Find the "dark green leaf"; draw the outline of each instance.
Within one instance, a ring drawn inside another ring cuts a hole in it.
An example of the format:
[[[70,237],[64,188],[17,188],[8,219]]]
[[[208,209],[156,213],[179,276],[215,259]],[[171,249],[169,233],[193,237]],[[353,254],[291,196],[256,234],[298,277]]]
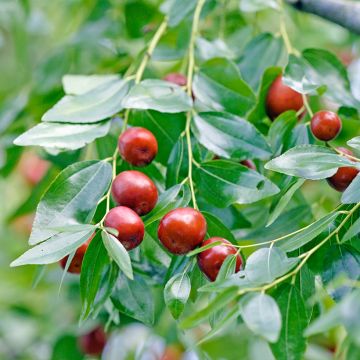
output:
[[[215,236],[224,238],[233,243],[235,243],[236,242],[234,237],[232,233],[222,222],[218,217],[212,214],[205,211],[202,212],[206,220],[207,224],[207,233],[210,237],[214,237]]]
[[[311,224],[298,233],[285,239],[278,244],[279,248],[287,252],[292,251],[301,247],[311,241],[319,235],[324,231],[328,229],[339,214],[338,212],[334,212],[327,215]]]
[[[269,33],[264,33],[259,35],[249,42],[245,48],[243,56],[240,61],[239,66],[242,75],[245,80],[254,90],[258,89],[260,81],[266,69],[267,69],[271,66],[278,66],[284,53],[284,48],[282,39],[274,36]]]
[[[345,242],[349,240],[355,236],[360,233],[360,218],[358,218],[355,222],[351,224],[351,225],[346,232],[343,237],[341,242]]]
[[[214,110],[219,111],[223,111],[235,114],[241,116],[245,115],[255,104],[255,96],[250,88],[242,79],[239,71],[234,63],[224,58],[216,58],[208,61],[202,65],[199,71],[194,77],[193,90],[197,100]]]
[[[190,295],[191,290],[191,286],[190,279],[187,273],[182,272],[175,275],[166,283],[164,291],[164,297],[165,303],[169,309],[172,315],[176,319],[178,319],[182,313]]]
[[[101,284],[101,280],[105,269],[109,264],[109,257],[98,233],[90,243],[86,251],[82,264],[80,280],[80,286],[82,302],[82,313],[81,317],[84,321],[92,311],[93,305],[98,291]]]
[[[132,281],[121,275],[118,279],[116,286],[112,295],[111,299],[117,309],[124,314],[142,322],[148,325],[152,325],[154,322],[154,306],[153,299],[150,288],[147,285],[140,277]]]
[[[299,360],[303,359],[303,356],[306,349],[306,341],[303,336],[303,332],[307,325],[307,315],[304,301],[299,291],[294,286],[285,284],[278,288],[273,295],[279,307],[282,319],[283,326],[282,327],[279,340],[275,343],[271,344],[271,348],[276,359],[279,360]]]
[[[280,192],[276,185],[262,175],[257,172],[239,164],[228,161],[220,160],[202,163],[195,171],[196,180],[200,194],[210,203],[218,207],[226,207],[234,203],[243,204],[252,203]]]
[[[194,116],[193,123],[193,131],[199,142],[205,147],[217,155],[228,159],[233,158],[241,160],[251,158],[260,159],[264,160],[269,158],[271,154],[271,149],[263,137],[252,124],[236,116],[224,113],[210,112],[205,112]]]
[[[37,208],[36,214],[29,242],[31,246],[49,238],[57,232],[53,230],[48,229],[52,227],[88,223],[92,218],[98,202],[108,188],[111,181],[112,173],[110,164],[100,161],[84,161],[69,166],[59,174],[44,195]]]
[[[116,263],[119,267],[129,279],[133,279],[133,273],[130,256],[127,251],[118,239],[117,240],[114,236],[103,230],[102,235],[103,243],[109,255]]]

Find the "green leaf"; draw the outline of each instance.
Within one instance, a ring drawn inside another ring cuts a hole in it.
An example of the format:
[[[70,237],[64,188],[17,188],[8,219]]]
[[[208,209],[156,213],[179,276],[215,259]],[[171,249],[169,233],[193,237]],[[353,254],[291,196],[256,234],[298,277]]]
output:
[[[283,241],[279,242],[278,247],[284,251],[289,252],[299,248],[306,244],[314,239],[324,231],[330,228],[331,224],[332,224],[339,214],[338,212],[333,212],[316,221],[308,226],[298,233],[283,240]]]
[[[187,302],[189,298],[191,290],[191,286],[190,279],[187,273],[182,272],[175,275],[166,283],[164,291],[164,298],[166,306],[168,307],[172,315],[176,319],[178,319],[182,313]]]
[[[321,276],[323,282],[325,286],[330,284],[342,276],[351,281],[356,281],[360,279],[360,253],[354,247],[347,245],[337,245],[337,244],[329,247],[323,258],[323,262]],[[349,286],[343,286],[339,287],[334,288],[331,287],[328,289],[331,296],[337,301],[341,299],[353,289]]]
[[[263,137],[252,124],[236,116],[224,113],[210,112],[205,112],[194,116],[193,123],[193,131],[199,142],[205,147],[217,155],[228,159],[233,158],[241,160],[250,158],[260,159],[264,160],[269,158],[271,154],[271,149]]]
[[[335,174],[338,168],[342,166],[353,166],[356,164],[345,157],[338,155],[332,150],[322,146],[312,145],[303,145],[291,149],[282,155],[272,160],[265,165],[266,169],[286,174],[286,175],[295,176],[307,179],[316,180],[327,178]]]
[[[143,220],[146,227],[156,221],[160,219],[170,211],[175,208],[187,206],[189,202],[191,197],[189,187],[186,185],[179,184],[172,187],[161,194],[155,207],[150,213],[143,217]]]
[[[196,38],[196,48],[198,57],[203,61],[206,61],[212,59],[217,58],[221,52],[222,57],[227,59],[231,59],[235,58],[235,54],[233,50],[221,39],[217,38],[212,41],[208,41],[208,40],[201,37]]]
[[[298,189],[304,184],[305,180],[301,179],[299,179],[289,187],[286,192],[280,199],[273,211],[271,213],[269,217],[268,221],[266,225],[267,227],[271,225],[280,215],[286,208],[291,199]]]
[[[97,138],[103,137],[109,132],[111,123],[108,121],[95,124],[86,124],[82,125],[76,124],[50,123],[44,122],[37,125],[21,135],[14,140],[14,145],[25,146],[41,146],[49,149],[61,151],[68,150],[75,150],[83,147]]]
[[[52,183],[42,198],[37,208],[35,218],[29,243],[33,245],[45,240],[56,234],[56,231],[50,229],[51,227],[82,224],[88,223],[92,218],[98,202],[110,185],[112,174],[112,170],[110,164],[102,161],[83,161],[85,162],[74,163],[61,172]]]
[[[65,94],[70,95],[79,95],[84,94],[99,87],[100,86],[106,84],[110,85],[113,81],[120,80],[120,76],[115,74],[103,75],[72,75],[68,74],[63,76],[62,81],[63,87]]]
[[[236,299],[238,290],[233,287],[226,290],[219,294],[204,308],[198,311],[187,317],[180,323],[180,327],[183,329],[191,328],[196,326],[205,321],[208,320],[211,315],[218,310],[223,308],[232,301]]]
[[[332,54],[326,50],[314,49],[305,49],[300,59],[294,56],[290,56],[288,65],[285,70],[284,77],[284,83],[301,93],[313,93],[315,88],[318,90],[322,87],[326,88],[325,95],[335,102],[350,107],[359,108],[360,104],[353,96],[351,92],[349,79],[344,65]]]
[[[130,82],[123,80],[112,80],[102,84],[85,93],[78,95],[67,95],[60,100],[57,104],[43,115],[42,120],[48,122],[83,123],[93,123],[111,117],[123,109],[122,102],[123,99],[129,90]]]
[[[287,148],[290,137],[293,129],[296,125],[298,121],[295,111],[287,111],[279,116],[272,124],[269,131],[268,136],[268,141],[272,149],[274,154],[277,156],[281,154]]]
[[[240,10],[244,12],[255,12],[266,9],[273,9],[280,10],[279,6],[279,2],[275,0],[240,0]]]
[[[264,337],[268,341],[272,343],[278,341],[281,329],[281,314],[278,306],[274,299],[265,293],[259,293],[255,294],[248,294],[242,298],[240,302],[241,310],[241,314],[245,323],[250,330],[257,335]]]
[[[348,141],[347,142],[348,145],[353,148],[357,150],[360,150],[360,136],[358,136],[353,138]]]
[[[124,98],[123,103],[124,108],[133,109],[154,110],[167,113],[175,113],[189,111],[192,106],[192,100],[180,86],[169,82],[155,79],[147,79],[132,87],[127,96]]]
[[[114,236],[103,230],[102,235],[103,243],[109,255],[116,263],[123,272],[129,279],[133,279],[133,272],[130,257],[127,251],[118,239],[117,240]]]
[[[303,335],[304,330],[307,326],[307,314],[304,301],[299,291],[292,285],[284,284],[276,290],[273,295],[279,307],[283,324],[281,330],[280,337],[277,342],[270,345],[274,355],[277,360],[302,360],[306,347],[306,341]]]
[[[275,37],[269,33],[263,33],[251,40],[246,46],[244,50],[244,54],[240,60],[239,67],[244,80],[255,90],[257,90],[264,73],[269,67],[279,65],[284,53],[284,48],[282,39],[279,37]]]
[[[166,165],[171,151],[185,127],[186,118],[184,114],[169,114],[152,111],[132,111],[129,118],[129,123],[134,126],[141,126],[151,131],[155,136],[157,140],[159,149],[161,149],[158,153],[155,160],[160,162],[165,165]]]
[[[99,232],[90,243],[86,251],[82,264],[80,280],[80,287],[82,303],[82,313],[81,317],[84,321],[93,310],[93,305],[101,284],[101,280],[105,269],[110,263],[108,254],[100,238]]]
[[[192,15],[197,3],[196,0],[171,0],[170,5],[165,13],[168,15],[168,23],[169,27],[174,27],[176,26],[182,21],[186,18],[190,17],[190,15]]]
[[[82,231],[72,232],[62,232],[52,237],[48,240],[35,246],[13,261],[10,266],[14,267],[22,265],[33,264],[50,264],[58,261],[75,250],[88,240],[95,230],[97,228],[93,225],[84,225],[84,229]]]
[[[253,203],[264,198],[271,196],[279,192],[279,190],[276,185],[262,175],[257,172],[239,164],[233,162],[222,160],[204,162],[195,169],[194,173],[200,194],[210,203],[218,207],[225,208],[234,203],[241,204],[246,204]]]
[[[351,225],[343,236],[341,241],[342,243],[347,241],[354,237],[358,234],[360,233],[360,218],[358,218],[355,222],[351,224]]]
[[[172,150],[169,157],[167,166],[166,177],[166,184],[167,188],[179,183],[185,179],[188,175],[188,152],[186,138],[183,136],[178,139],[178,140]]]
[[[196,99],[207,106],[217,111],[222,111],[232,113],[241,116],[245,115],[255,104],[256,99],[250,87],[242,79],[239,71],[234,63],[224,58],[215,58],[204,63],[194,77],[193,89]]]
[[[262,248],[258,250],[251,254],[247,260],[244,272],[246,277],[247,281],[254,284],[254,285],[259,284],[270,283],[279,277],[289,272],[299,262],[299,258],[288,258],[285,253],[281,250],[275,247],[268,248]]]
[[[202,211],[207,223],[207,233],[210,237],[214,237],[215,236],[224,238],[233,243],[236,243],[234,235],[232,233],[223,223],[218,217],[208,212],[204,211]]]
[[[210,249],[214,247],[222,244],[222,240],[221,242],[220,240],[197,248],[186,254],[188,255],[185,256],[190,257],[191,257],[200,253],[206,250]]]
[[[118,310],[126,315],[142,322],[147,325],[153,325],[154,321],[154,306],[153,299],[150,288],[148,286],[140,277],[132,281],[123,276],[120,276],[116,284],[113,294],[110,296],[113,303]]]
[[[344,204],[351,204],[360,202],[360,194],[359,190],[360,180],[360,176],[359,173],[346,189],[343,194],[341,198],[341,202]]]
[[[320,333],[324,333],[333,328],[340,325],[344,325],[348,333],[348,336],[360,347],[360,290],[355,290],[344,298],[341,302],[337,304],[326,313],[314,320],[305,331],[304,335],[308,337]]]

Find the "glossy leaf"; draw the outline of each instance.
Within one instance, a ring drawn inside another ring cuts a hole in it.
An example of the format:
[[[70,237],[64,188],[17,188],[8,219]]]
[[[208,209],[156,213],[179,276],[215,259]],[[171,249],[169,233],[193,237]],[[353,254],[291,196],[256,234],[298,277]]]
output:
[[[317,180],[327,178],[335,174],[338,168],[342,166],[354,166],[354,163],[344,157],[337,155],[334,151],[324,147],[315,145],[305,145],[303,146],[298,146],[291,149],[282,155],[272,160],[265,165],[266,169],[283,173],[287,175],[301,177],[306,179]]]
[[[208,212],[204,211],[202,211],[207,223],[207,233],[210,237],[214,237],[215,236],[224,238],[229,241],[233,243],[235,243],[235,239],[233,234],[232,233],[222,222],[218,217]]]
[[[121,270],[129,279],[133,279],[133,273],[130,256],[125,248],[118,239],[117,239],[112,235],[104,231],[103,230],[102,237],[103,243],[110,257],[114,260]]]
[[[268,221],[266,226],[270,226],[280,215],[285,209],[289,203],[291,199],[298,189],[303,185],[305,181],[302,179],[298,179],[286,192],[280,199],[276,206],[271,213]]]
[[[238,117],[226,113],[206,112],[194,116],[193,123],[193,132],[200,143],[209,150],[213,152],[217,155],[228,159],[233,158],[241,160],[251,158],[260,159],[264,160],[269,158],[271,154],[271,149],[263,137],[252,124]]]
[[[100,161],[84,161],[71,165],[61,172],[56,178],[43,196],[37,208],[29,243],[33,245],[45,240],[57,233],[52,228],[58,226],[85,224],[91,220],[98,202],[108,188],[111,180],[112,172],[111,167],[108,163]]]
[[[62,81],[64,92],[68,95],[80,95],[88,92],[95,89],[100,86],[106,83],[111,84],[112,81],[116,80],[120,80],[120,76],[115,74],[105,75],[76,75],[68,74],[63,76]]]
[[[192,100],[180,86],[169,82],[155,79],[147,79],[132,87],[127,96],[124,98],[123,103],[124,108],[133,109],[154,110],[166,113],[175,113],[189,111],[192,106]]]
[[[210,203],[218,207],[226,207],[234,203],[243,204],[252,203],[280,192],[276,185],[262,175],[239,164],[222,160],[217,160],[203,163],[196,169],[195,174],[196,180],[200,194]]]
[[[78,95],[67,95],[60,100],[55,106],[46,112],[42,118],[43,121],[49,122],[82,123],[93,123],[110,117],[116,114],[123,108],[122,101],[129,90],[130,82],[123,80],[112,80],[102,84],[85,93]]]
[[[196,0],[174,0],[170,2],[167,10],[166,13],[167,14],[169,19],[168,22],[170,27],[174,27],[176,26],[187,17],[191,17],[196,6]]]
[[[144,224],[147,226],[160,219],[170,211],[175,208],[179,207],[183,207],[187,206],[190,201],[190,197],[189,186],[179,184],[172,187],[161,194],[155,207],[150,213],[143,217]]]
[[[91,312],[96,296],[101,284],[101,280],[105,269],[110,263],[108,255],[98,233],[90,243],[86,251],[82,264],[80,280],[80,287],[82,303],[82,313],[81,318],[85,320]]]
[[[270,283],[277,278],[285,274],[291,270],[299,262],[299,258],[288,258],[285,253],[281,250],[275,247],[269,248],[263,248],[258,250],[251,254],[247,260],[244,272],[246,277],[247,281],[254,284],[259,284]]]
[[[111,299],[117,309],[126,315],[142,322],[147,325],[152,325],[154,322],[154,306],[153,299],[150,288],[148,286],[140,277],[132,281],[123,276],[120,276],[116,284],[113,294],[111,295]]]
[[[278,66],[283,55],[284,51],[283,39],[275,37],[269,33],[263,33],[251,40],[244,49],[244,54],[240,60],[239,67],[244,80],[255,90],[257,90],[264,73],[270,66]]]
[[[356,236],[356,235],[360,233],[360,218],[358,218],[355,222],[351,224],[351,225],[347,230],[343,237],[342,236],[341,242],[345,242]]]
[[[358,189],[359,189],[360,183],[360,176],[359,173],[346,189],[343,194],[341,198],[341,202],[344,204],[351,204],[360,202],[360,193]]]
[[[255,334],[263,337],[268,341],[272,343],[276,342],[279,338],[282,324],[281,314],[278,306],[274,299],[268,295],[263,293],[258,293],[256,294],[249,294],[243,297],[240,302],[241,310],[241,314],[247,327]]]
[[[110,129],[110,121],[93,124],[70,124],[43,122],[37,125],[21,135],[14,140],[14,144],[21,146],[41,146],[47,148],[61,151],[66,150],[75,150],[83,147],[96,139],[106,135]]]
[[[303,332],[307,326],[307,314],[304,300],[298,290],[294,286],[285,284],[277,289],[273,295],[279,307],[283,323],[279,340],[275,343],[271,344],[271,348],[276,359],[279,360],[302,360],[306,347],[306,340],[303,335]]]
[[[243,81],[239,72],[235,64],[229,60],[222,58],[216,58],[210,60],[203,64],[194,78],[193,89],[196,99],[207,106],[214,110],[228,112],[240,116],[244,115],[255,105],[255,97],[250,87]]]
[[[297,249],[310,242],[324,231],[330,228],[331,225],[338,216],[340,214],[337,212],[333,212],[316,221],[303,229],[302,231],[279,242],[278,246],[284,251],[288,252]]]
[[[74,251],[80,246],[88,240],[95,230],[95,226],[91,225],[84,225],[84,229],[82,231],[72,232],[62,232],[52,237],[46,241],[33,247],[11,263],[11,267],[30,264],[48,264],[56,262],[60,260],[67,255]]]
[[[179,273],[175,275],[166,283],[164,291],[164,297],[165,303],[169,309],[172,315],[176,319],[178,319],[182,313],[187,302],[189,298],[191,290],[191,286],[190,279],[187,273]]]
[[[350,84],[346,70],[343,64],[332,54],[326,50],[314,49],[305,49],[300,59],[294,56],[290,56],[288,65],[285,70],[285,74],[284,82],[299,92],[304,93],[313,93],[315,88],[326,87],[325,95],[334,101],[345,106],[359,108],[360,103],[353,97],[350,88]]]

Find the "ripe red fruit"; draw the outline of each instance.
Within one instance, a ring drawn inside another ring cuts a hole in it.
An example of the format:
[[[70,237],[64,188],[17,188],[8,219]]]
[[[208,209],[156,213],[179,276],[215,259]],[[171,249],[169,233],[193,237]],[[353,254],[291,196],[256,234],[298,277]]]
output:
[[[251,160],[244,160],[239,163],[241,164],[249,168],[249,169],[256,170],[256,167],[253,161]]]
[[[143,239],[145,230],[143,222],[136,212],[127,207],[123,206],[119,206],[110,210],[106,215],[104,223],[106,227],[112,228],[118,231],[117,238],[128,251],[140,245]]]
[[[84,257],[89,244],[94,237],[96,233],[92,234],[90,238],[76,250],[75,254],[68,268],[67,272],[75,274],[80,274],[83,260]],[[65,269],[67,261],[69,256],[66,256],[59,261],[59,262],[62,268]]]
[[[215,281],[222,265],[226,258],[230,255],[236,254],[237,252],[236,248],[227,240],[219,237],[212,237],[203,242],[202,247],[220,240],[222,244],[206,250],[198,254],[198,264],[201,270],[211,281]],[[235,271],[237,272],[241,269],[242,261],[240,255],[237,255],[236,260],[236,266]]]
[[[23,154],[20,160],[19,165],[19,171],[25,180],[30,186],[34,186],[38,184],[45,175],[48,170],[50,166],[49,162],[40,158],[40,157],[33,153],[28,152]]]
[[[342,167],[337,170],[337,171],[333,176],[327,179],[328,182],[331,187],[340,192],[342,192],[346,190],[346,189],[357,175],[359,172],[359,170],[353,167]],[[348,155],[352,156],[353,154],[351,150],[345,148],[339,147],[338,149],[342,152]]]
[[[136,212],[140,216],[148,213],[155,207],[158,197],[158,192],[156,186],[150,178],[144,174],[138,171],[124,171],[115,178],[112,184],[112,194],[116,204],[128,207]]]
[[[164,78],[164,80],[178,85],[181,86],[186,86],[187,82],[187,77],[180,73],[168,73]]]
[[[78,341],[79,345],[80,348],[83,353],[87,355],[97,356],[101,354],[106,344],[106,335],[102,327],[99,326],[94,329],[88,333],[81,336]]]
[[[200,245],[206,235],[207,227],[206,221],[203,215],[197,210],[190,208],[179,208],[169,212],[169,213],[164,216],[160,222],[158,229],[158,236],[163,245],[173,254],[185,254],[192,250],[199,245]]]
[[[120,135],[118,142],[119,151],[123,159],[132,165],[140,167],[145,166],[152,162],[156,155],[158,151],[158,146],[157,141],[154,135],[148,130],[144,128],[140,127],[134,127],[130,128]]]
[[[273,120],[281,114],[286,111],[291,110],[298,111],[304,106],[302,95],[296,91],[289,87],[284,84],[282,80],[282,76],[280,74],[272,84],[269,89],[266,100],[266,111],[268,116]]]
[[[311,130],[314,136],[318,139],[324,141],[328,141],[334,139],[338,135],[341,129],[342,125],[341,120],[336,113],[329,111],[319,111],[312,117],[311,122]]]

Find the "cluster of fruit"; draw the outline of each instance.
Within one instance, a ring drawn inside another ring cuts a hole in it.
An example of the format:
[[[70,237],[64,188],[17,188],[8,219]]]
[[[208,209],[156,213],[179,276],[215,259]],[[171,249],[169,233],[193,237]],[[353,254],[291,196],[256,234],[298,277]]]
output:
[[[303,96],[299,93],[284,84],[282,80],[282,76],[278,76],[269,89],[266,101],[266,108],[268,116],[273,120],[282,113],[289,110],[293,110],[299,112],[304,106]],[[336,113],[329,111],[318,111],[311,119],[310,126],[312,133],[318,140],[327,142],[336,138],[340,132],[342,127],[342,121]],[[334,175],[326,180],[335,190],[342,192],[346,190],[346,189],[357,175],[359,171],[353,167],[340,167]],[[354,160],[352,151],[343,147],[339,147],[337,150],[341,155],[346,156],[351,160]],[[300,114],[300,119],[304,114],[304,112]]]
[[[205,218],[198,210],[191,208],[178,208],[171,211],[162,218],[158,228],[158,238],[165,248],[172,254],[183,255],[188,253],[199,246],[205,246],[215,242],[221,242],[221,244],[208,249],[198,254],[198,263],[201,270],[211,281],[215,280],[220,269],[227,256],[231,254],[236,255],[236,272],[241,268],[242,259],[235,247],[226,239],[215,237],[205,240],[207,226]],[[117,205],[106,214],[104,224],[105,226],[116,230],[118,239],[128,251],[140,245],[144,236],[144,224],[140,216],[146,215],[155,207],[158,197],[157,187],[149,177],[138,171],[131,170],[122,172],[112,181],[112,196]],[[149,130],[139,127],[133,127],[121,134],[118,143],[119,152],[122,158],[130,164],[139,167],[149,165],[157,154],[158,146],[156,138]],[[268,116],[273,120],[285,111],[292,110],[300,113],[299,118],[303,116],[304,101],[302,95],[284,84],[280,74],[270,87],[266,100],[266,108]],[[342,128],[341,120],[338,115],[330,111],[320,111],[313,116],[310,124],[313,135],[319,140],[326,141],[334,139]],[[328,179],[329,184],[339,191],[344,191],[358,173],[358,169],[351,167],[340,167],[336,174]],[[77,250],[67,271],[74,273],[80,273],[82,260],[90,240],[84,244]],[[186,86],[186,77],[180,74],[173,73],[166,76],[165,80],[175,83],[180,86]],[[255,170],[255,164],[250,160],[243,160],[241,164]],[[340,153],[352,159],[351,150],[339,148]],[[59,261],[64,269],[67,257]]]

